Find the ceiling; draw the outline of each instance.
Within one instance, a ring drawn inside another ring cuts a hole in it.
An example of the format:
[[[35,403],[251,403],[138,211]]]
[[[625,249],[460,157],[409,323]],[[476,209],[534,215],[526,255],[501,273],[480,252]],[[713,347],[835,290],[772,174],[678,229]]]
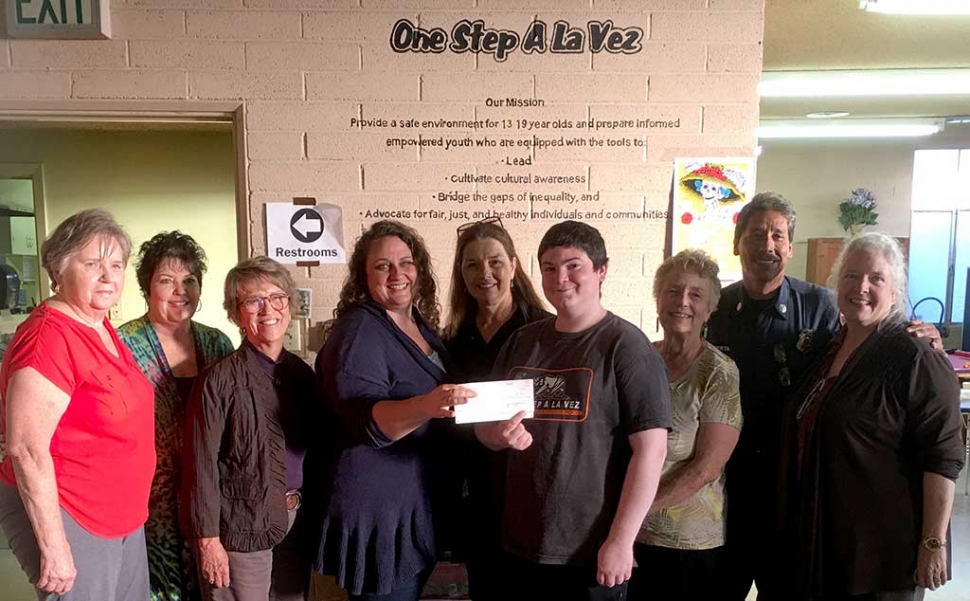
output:
[[[858,8],[858,0],[765,0],[764,71],[927,68],[970,68],[970,17],[908,16],[868,13]],[[853,117],[920,116],[940,117],[970,114],[970,95],[813,98],[765,98],[761,100],[761,117],[766,118],[801,118],[811,112],[838,110],[849,111]]]

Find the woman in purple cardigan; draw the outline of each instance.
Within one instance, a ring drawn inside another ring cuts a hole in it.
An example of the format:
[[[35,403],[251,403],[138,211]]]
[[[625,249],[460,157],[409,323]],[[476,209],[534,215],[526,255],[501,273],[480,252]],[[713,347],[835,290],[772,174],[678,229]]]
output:
[[[444,384],[448,357],[437,332],[439,316],[434,275],[424,242],[413,229],[392,220],[375,223],[356,243],[330,335],[317,359],[316,374],[327,405],[336,417],[335,447],[331,455],[332,484],[322,497],[323,520],[316,569],[336,577],[338,584],[348,590],[351,600],[416,600],[433,568],[436,554],[431,504],[435,459],[430,420],[453,417],[453,407],[474,393],[459,386]]]

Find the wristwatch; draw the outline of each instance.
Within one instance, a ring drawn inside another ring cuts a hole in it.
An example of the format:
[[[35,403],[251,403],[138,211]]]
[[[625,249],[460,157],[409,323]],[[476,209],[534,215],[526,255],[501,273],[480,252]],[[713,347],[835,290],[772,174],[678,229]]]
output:
[[[931,536],[923,538],[920,544],[927,549],[931,551],[936,551],[942,548],[946,545],[946,540]]]

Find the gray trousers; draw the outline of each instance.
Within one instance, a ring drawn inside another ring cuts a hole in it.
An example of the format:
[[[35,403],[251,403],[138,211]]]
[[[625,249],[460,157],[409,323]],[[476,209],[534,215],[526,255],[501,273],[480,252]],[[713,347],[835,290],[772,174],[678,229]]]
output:
[[[39,601],[144,601],[149,598],[149,579],[144,531],[143,527],[125,537],[113,539],[102,538],[86,531],[68,514],[61,508],[61,515],[67,539],[70,546],[77,575],[71,590],[62,596],[36,589]],[[40,552],[34,532],[18,490],[0,483],[0,525],[9,541],[12,550],[30,582],[36,586],[40,576]]]
[[[288,511],[288,531],[286,537],[272,549],[253,552],[242,552],[228,551],[230,585],[224,588],[213,588],[200,572],[199,579],[204,601],[306,601],[310,575],[310,565],[300,547],[300,531],[302,511]]]

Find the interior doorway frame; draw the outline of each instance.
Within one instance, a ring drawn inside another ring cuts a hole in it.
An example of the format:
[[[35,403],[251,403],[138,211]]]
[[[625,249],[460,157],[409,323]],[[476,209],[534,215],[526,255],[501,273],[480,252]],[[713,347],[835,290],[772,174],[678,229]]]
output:
[[[40,246],[46,235],[46,202],[44,192],[43,164],[39,163],[0,163],[0,178],[7,179],[28,179],[32,180],[33,208],[35,224],[35,239],[37,243],[36,251],[38,267],[37,280],[40,298],[47,298],[51,296],[50,283],[49,278],[41,276],[40,259]]]
[[[235,167],[235,198],[237,253],[239,260],[250,257],[252,251],[250,206],[247,174],[245,110],[243,101],[158,101],[112,100],[98,101],[52,100],[48,101],[0,101],[0,122],[51,123],[159,124],[202,123],[218,122],[231,124]],[[38,244],[47,236],[46,211],[35,207],[38,231]],[[43,165],[33,165],[40,181],[40,195],[35,181],[35,199],[43,197]]]

